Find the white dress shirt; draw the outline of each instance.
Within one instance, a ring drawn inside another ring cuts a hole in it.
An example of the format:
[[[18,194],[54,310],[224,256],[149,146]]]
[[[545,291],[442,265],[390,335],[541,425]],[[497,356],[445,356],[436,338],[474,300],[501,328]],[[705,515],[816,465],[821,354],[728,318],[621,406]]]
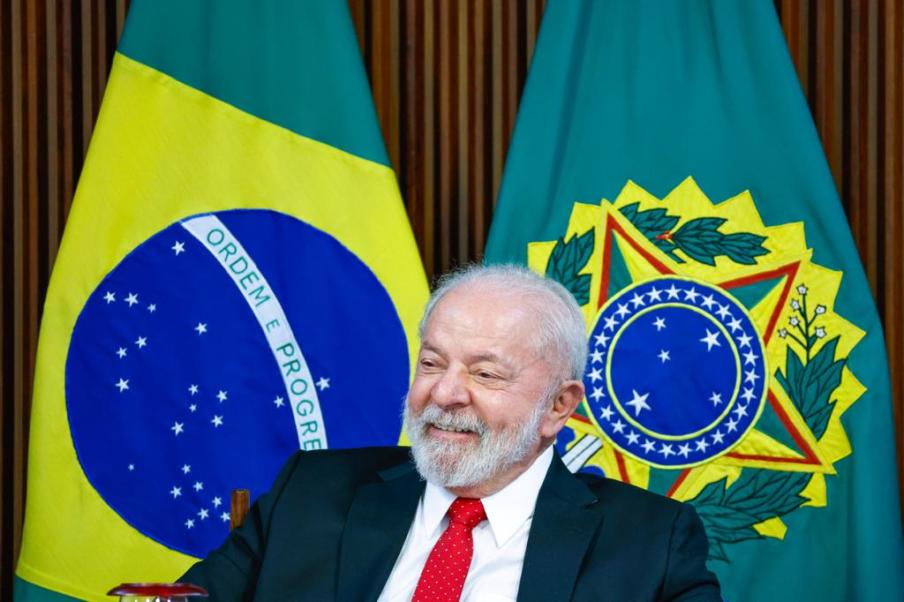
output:
[[[500,491],[482,500],[488,519],[473,529],[474,552],[461,597],[461,602],[475,602],[512,601],[516,600],[530,528],[538,493],[553,458],[552,447],[548,447],[526,471]],[[428,482],[402,549],[378,602],[409,602],[413,596],[423,568],[433,547],[448,525],[447,512],[456,496],[445,489]]]

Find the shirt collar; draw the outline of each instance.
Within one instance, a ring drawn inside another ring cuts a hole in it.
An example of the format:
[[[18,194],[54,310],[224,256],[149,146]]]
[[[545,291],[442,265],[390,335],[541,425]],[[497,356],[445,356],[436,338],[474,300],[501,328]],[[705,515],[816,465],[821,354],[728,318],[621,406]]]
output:
[[[501,490],[482,500],[497,547],[502,547],[518,530],[525,521],[532,518],[539,491],[553,458],[552,446],[549,446],[531,465],[527,470]],[[440,526],[456,496],[444,488],[428,482],[425,491],[423,501],[422,527],[429,533],[434,533]]]

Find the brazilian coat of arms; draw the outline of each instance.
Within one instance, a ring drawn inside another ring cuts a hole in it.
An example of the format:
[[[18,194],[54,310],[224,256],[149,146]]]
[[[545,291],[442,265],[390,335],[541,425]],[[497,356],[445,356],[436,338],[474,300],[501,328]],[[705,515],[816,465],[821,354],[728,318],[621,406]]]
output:
[[[764,226],[749,191],[714,205],[690,177],[661,200],[629,181],[614,202],[574,205],[566,232],[556,241],[531,243],[527,254],[530,267],[562,283],[581,304],[588,326],[589,357],[584,377],[586,399],[561,433],[557,446],[570,469],[596,472],[693,504],[709,533],[711,559],[730,562],[732,543],[759,538],[785,539],[787,528],[782,518],[804,506],[819,507],[828,504],[825,477],[835,474],[834,463],[852,452],[840,417],[866,390],[847,366],[847,356],[865,333],[832,310],[843,274],[814,264],[802,223]]]

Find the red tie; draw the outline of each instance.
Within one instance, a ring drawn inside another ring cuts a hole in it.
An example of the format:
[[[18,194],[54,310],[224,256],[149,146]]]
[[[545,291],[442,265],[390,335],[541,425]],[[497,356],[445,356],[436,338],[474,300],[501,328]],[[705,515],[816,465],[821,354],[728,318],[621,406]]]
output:
[[[483,505],[479,499],[467,498],[457,498],[448,509],[449,524],[433,548],[422,571],[412,602],[452,602],[459,601],[473,555],[473,546],[472,529],[487,518]]]

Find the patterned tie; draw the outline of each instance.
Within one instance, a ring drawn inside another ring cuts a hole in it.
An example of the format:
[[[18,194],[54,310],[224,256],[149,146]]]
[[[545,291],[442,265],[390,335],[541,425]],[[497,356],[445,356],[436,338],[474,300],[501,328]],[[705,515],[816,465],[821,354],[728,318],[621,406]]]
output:
[[[422,571],[412,602],[454,602],[459,600],[473,556],[473,546],[472,529],[487,518],[483,505],[479,499],[467,498],[457,498],[448,510],[449,524],[433,548]]]

